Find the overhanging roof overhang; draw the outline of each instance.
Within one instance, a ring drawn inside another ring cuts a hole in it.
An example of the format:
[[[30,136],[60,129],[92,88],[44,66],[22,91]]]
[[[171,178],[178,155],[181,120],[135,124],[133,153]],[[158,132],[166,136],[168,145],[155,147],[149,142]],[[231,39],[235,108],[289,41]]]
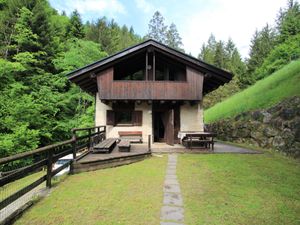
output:
[[[205,74],[204,78],[203,91],[205,94],[228,82],[232,79],[232,74],[228,72],[206,63],[191,56],[176,50],[149,38],[149,40],[123,50],[117,53],[95,62],[86,66],[73,71],[68,74],[68,79],[81,87],[85,91],[89,93],[97,92],[97,86],[96,81],[95,74],[110,67],[119,62],[127,58],[147,50],[148,48],[152,48],[157,51],[183,63]]]

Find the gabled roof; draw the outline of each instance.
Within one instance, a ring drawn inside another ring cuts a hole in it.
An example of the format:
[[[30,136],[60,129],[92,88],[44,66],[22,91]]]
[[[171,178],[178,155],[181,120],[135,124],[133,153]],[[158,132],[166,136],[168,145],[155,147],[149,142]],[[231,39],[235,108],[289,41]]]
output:
[[[203,90],[207,93],[230,81],[232,77],[232,74],[228,72],[206,63],[191,56],[176,50],[158,42],[154,40],[150,39],[141,43],[125,49],[117,53],[102,59],[86,66],[73,71],[68,74],[68,79],[73,82],[80,86],[83,90],[89,93],[97,92],[97,85],[95,79],[95,74],[110,67],[124,59],[139,53],[151,47],[156,51],[160,52],[181,62],[195,69],[200,71],[205,74]]]

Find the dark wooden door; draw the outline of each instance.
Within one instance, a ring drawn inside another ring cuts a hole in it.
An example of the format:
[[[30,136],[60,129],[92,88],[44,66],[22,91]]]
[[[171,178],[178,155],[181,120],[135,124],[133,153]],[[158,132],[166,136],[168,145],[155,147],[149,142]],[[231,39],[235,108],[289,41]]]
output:
[[[174,144],[174,110],[173,109],[166,111],[163,115],[163,121],[165,129],[165,134],[164,136],[166,143],[173,146]]]

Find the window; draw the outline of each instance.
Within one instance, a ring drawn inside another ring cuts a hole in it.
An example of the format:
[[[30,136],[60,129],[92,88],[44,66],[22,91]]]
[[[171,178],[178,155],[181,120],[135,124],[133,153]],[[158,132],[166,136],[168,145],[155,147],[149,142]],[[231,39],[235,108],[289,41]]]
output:
[[[156,59],[155,76],[155,80],[162,81],[186,81],[186,70],[185,65],[182,64],[160,54],[157,54]]]
[[[107,125],[120,126],[124,125],[131,126],[142,126],[142,111],[134,111],[122,110],[118,110],[112,111],[114,110],[107,110]]]
[[[120,62],[114,66],[114,80],[145,80],[145,64],[146,62],[145,57],[145,53],[141,53],[143,54],[138,54],[138,55],[127,59],[124,61]]]
[[[116,111],[115,114],[115,123],[120,125],[125,124],[133,124],[132,117],[132,112],[128,111]]]

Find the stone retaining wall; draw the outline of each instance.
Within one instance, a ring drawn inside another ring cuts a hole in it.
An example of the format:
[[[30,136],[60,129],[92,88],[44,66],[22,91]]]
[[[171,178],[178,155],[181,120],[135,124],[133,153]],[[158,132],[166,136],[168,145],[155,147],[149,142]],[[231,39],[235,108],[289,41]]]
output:
[[[294,157],[300,157],[300,97],[293,97],[283,101],[275,106],[264,110],[259,110],[243,113],[233,118],[221,120],[211,124],[207,125],[208,129],[217,133],[220,140],[250,144],[264,148],[269,148],[277,150]]]

